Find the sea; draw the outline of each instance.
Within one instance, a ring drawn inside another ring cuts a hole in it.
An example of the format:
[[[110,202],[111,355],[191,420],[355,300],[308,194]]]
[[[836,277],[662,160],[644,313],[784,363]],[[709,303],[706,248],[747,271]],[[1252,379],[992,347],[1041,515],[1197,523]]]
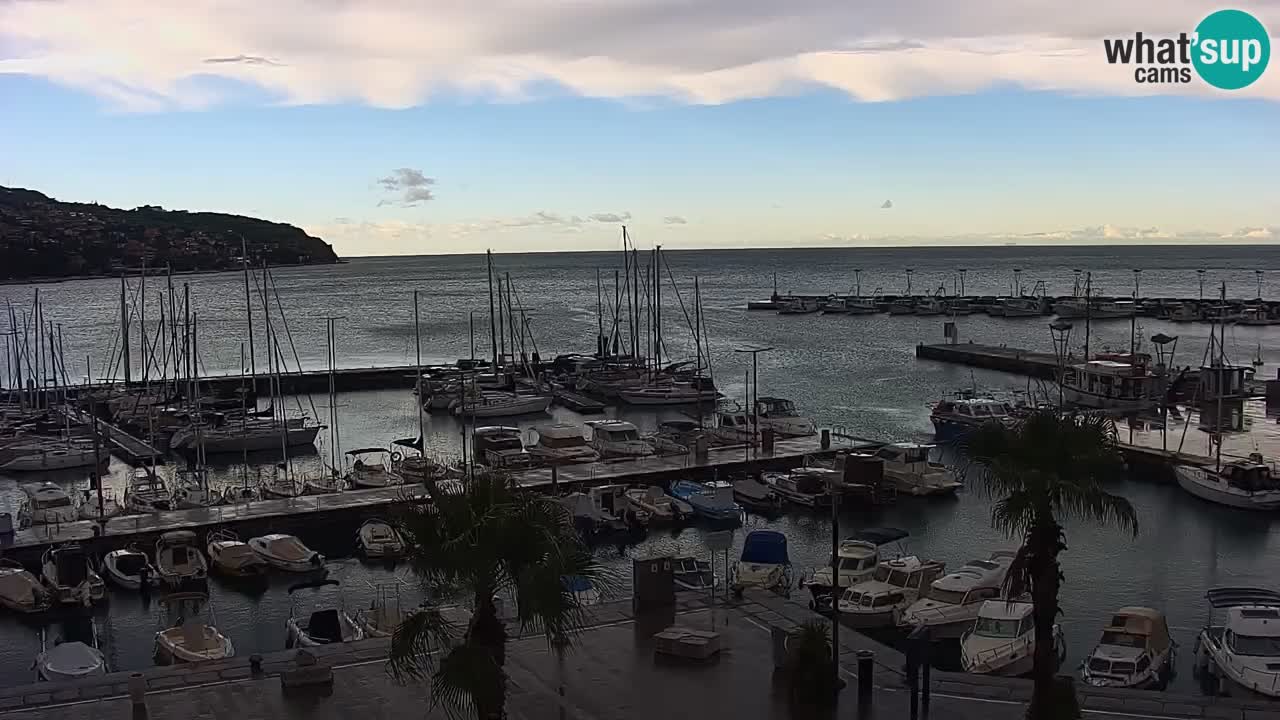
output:
[[[663,251],[658,263],[664,360],[693,360],[697,355],[692,326],[702,326],[715,383],[729,400],[744,398],[752,372],[750,349],[756,349],[758,394],[789,398],[823,427],[870,439],[929,441],[929,405],[960,390],[973,387],[1036,399],[1054,391],[1028,378],[915,359],[916,344],[944,342],[944,317],[784,315],[746,309],[747,302],[778,293],[819,294],[934,292],[1003,295],[1018,291],[1070,295],[1087,280],[1097,295],[1213,298],[1224,289],[1228,298],[1280,298],[1280,246],[937,247]],[[483,255],[353,258],[336,266],[273,268],[263,293],[263,275],[255,272],[246,303],[245,276],[236,272],[146,278],[80,280],[0,288],[18,323],[4,338],[11,358],[13,342],[34,338],[31,314],[37,302],[71,383],[121,376],[121,296],[129,309],[132,377],[143,378],[142,335],[147,335],[147,377],[171,373],[169,319],[193,325],[201,374],[263,373],[268,363],[264,330],[269,319],[288,369],[329,367],[327,327],[336,327],[333,355],[339,368],[430,364],[491,355],[490,274],[510,299],[519,327],[503,323],[504,343],[544,357],[593,351],[598,330],[627,332],[625,299],[619,315],[610,308],[628,289],[620,251]],[[1138,510],[1137,537],[1067,518],[1061,622],[1068,646],[1065,670],[1078,668],[1114,609],[1139,604],[1164,610],[1183,652],[1174,688],[1193,692],[1189,649],[1209,616],[1204,591],[1218,585],[1280,586],[1280,524],[1276,515],[1238,512],[1201,502],[1174,487],[1130,481],[1112,487]],[[975,487],[950,500],[905,499],[884,508],[845,511],[840,532],[886,525],[909,531],[908,551],[955,566],[1019,544],[990,526],[992,499]],[[339,393],[333,407],[326,395],[289,397],[290,410],[337,421],[338,433],[323,432],[315,454],[294,459],[304,467],[342,457],[342,451],[418,435],[414,396],[406,389]],[[283,649],[291,600],[282,574],[262,593],[211,583],[210,606],[241,654]],[[111,667],[133,670],[152,665],[153,635],[167,620],[163,606],[114,590],[94,619]],[[1090,350],[1152,350],[1150,338],[1159,333],[1178,336],[1173,365],[1197,367],[1204,361],[1211,326],[1142,319],[1091,323]],[[400,582],[405,603],[417,600],[417,586],[407,569],[362,563],[338,546],[326,564],[348,608],[369,604],[376,586]],[[57,621],[0,617],[0,684],[26,683],[39,647],[66,632]],[[1053,352],[1049,318],[995,318],[977,314],[954,319],[959,340]],[[791,512],[772,522],[753,517],[735,536],[735,552],[747,530],[768,527],[785,532],[797,574],[828,562],[831,530],[829,518]],[[638,544],[598,547],[599,559],[618,571],[625,594],[631,558],[671,552],[708,556],[705,528],[654,531]],[[1226,328],[1224,349],[1231,362],[1256,365],[1258,378],[1274,377],[1280,361],[1280,327]],[[1276,419],[1258,402],[1245,406],[1243,431],[1227,436],[1224,454],[1280,453]],[[1138,442],[1208,455],[1208,443],[1191,412],[1162,432],[1145,425],[1120,430]],[[457,454],[461,427],[447,415],[424,418],[426,445],[437,455]],[[626,418],[649,430],[662,420],[684,417],[690,409],[635,410],[609,407],[605,416]],[[268,470],[278,457],[246,466],[239,458],[213,459],[215,477],[228,482]],[[16,510],[22,477],[0,477],[0,509]],[[551,420],[580,423],[587,418],[557,406],[546,417],[515,420],[522,429]],[[115,459],[108,484],[120,491],[130,469]],[[656,272],[648,249],[639,251],[640,277]],[[1068,342],[1076,354],[1083,352],[1084,331],[1078,322]],[[70,487],[85,487],[83,472],[54,477]],[[319,530],[302,540],[329,549],[335,544]],[[247,317],[252,313],[255,355],[249,356]],[[189,293],[190,318],[181,308]]]

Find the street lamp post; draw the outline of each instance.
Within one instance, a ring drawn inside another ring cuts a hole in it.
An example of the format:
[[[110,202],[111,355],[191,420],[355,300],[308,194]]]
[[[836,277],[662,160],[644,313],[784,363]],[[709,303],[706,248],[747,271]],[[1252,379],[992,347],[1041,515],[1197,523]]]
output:
[[[1059,410],[1064,407],[1064,394],[1063,383],[1065,376],[1065,366],[1069,349],[1070,335],[1073,325],[1069,322],[1059,319],[1049,325],[1053,341],[1058,364]]]
[[[751,391],[749,398],[751,405],[752,429],[752,445],[757,458],[759,453],[758,446],[758,355],[763,352],[773,351],[773,347],[759,346],[736,348],[735,353],[750,353],[752,362]]]
[[[1197,272],[1199,284],[1199,300],[1203,302],[1204,281],[1206,270],[1204,269],[1199,269],[1195,272]]]

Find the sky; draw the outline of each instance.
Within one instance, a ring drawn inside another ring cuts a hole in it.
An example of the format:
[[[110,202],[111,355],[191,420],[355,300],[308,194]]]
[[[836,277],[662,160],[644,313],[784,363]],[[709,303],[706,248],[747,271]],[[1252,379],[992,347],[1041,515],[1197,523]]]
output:
[[[0,0],[0,185],[26,187],[66,200],[239,213],[294,224],[329,241],[342,256],[617,248],[623,223],[640,247],[856,246],[955,243],[1276,242],[1280,235],[1280,66],[1239,91],[1216,90],[1205,83],[1139,84],[1132,66],[1107,64],[1102,39],[1177,36],[1222,6],[1196,0],[864,0],[275,0]],[[1253,15],[1278,37],[1280,0],[1230,5]]]

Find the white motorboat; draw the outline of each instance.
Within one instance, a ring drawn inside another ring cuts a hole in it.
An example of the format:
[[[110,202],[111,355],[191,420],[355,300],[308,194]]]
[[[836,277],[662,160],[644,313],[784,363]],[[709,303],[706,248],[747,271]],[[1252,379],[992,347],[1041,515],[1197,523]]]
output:
[[[76,521],[80,515],[70,495],[55,483],[46,481],[41,483],[30,483],[22,485],[21,489],[25,497],[18,511],[19,527],[30,527],[34,525],[62,524]]]
[[[346,487],[346,480],[335,471],[322,470],[314,473],[304,473],[302,479],[302,495],[320,495],[341,492]]]
[[[756,409],[760,430],[772,429],[775,434],[782,437],[797,437],[810,436],[818,433],[814,419],[800,416],[794,402],[783,398],[767,397],[761,397],[757,399]]]
[[[167,614],[177,613],[177,618],[156,633],[154,654],[157,663],[164,665],[228,659],[235,656],[235,648],[230,638],[220,632],[217,628],[207,596],[202,593],[174,593],[161,598],[161,603]],[[201,607],[208,608],[208,618],[201,618]]]
[[[714,588],[716,584],[715,575],[710,560],[700,560],[690,556],[678,556],[672,559],[674,584],[680,589],[690,591],[706,591]]]
[[[914,443],[894,443],[881,447],[875,455],[883,460],[883,476],[901,493],[918,496],[954,494],[962,485],[944,465],[929,461],[929,451],[933,446]]]
[[[350,617],[366,638],[378,638],[391,637],[408,616],[410,612],[403,609],[399,589],[402,583],[385,583],[374,586],[374,596],[368,609],[357,609]],[[436,611],[444,621],[449,624],[451,630],[456,629],[458,638],[462,636],[471,619],[471,612],[459,606],[425,606],[418,609]]]
[[[1018,677],[1029,673],[1033,668],[1036,643],[1032,602],[1027,601],[989,600],[982,603],[972,629],[961,637],[961,664],[966,672],[1011,677]],[[1058,664],[1065,658],[1065,646],[1060,625],[1054,624],[1053,629],[1054,651]]]
[[[731,568],[730,588],[739,596],[748,588],[766,589],[788,596],[793,580],[791,563],[789,559],[786,536],[779,532],[768,530],[756,530],[748,533],[745,539],[739,561]]]
[[[692,505],[666,494],[661,487],[653,486],[640,488],[632,488],[625,490],[625,496],[632,509],[638,513],[647,514],[652,523],[667,524],[681,522],[693,515]]]
[[[105,582],[93,569],[82,547],[74,542],[49,548],[43,556],[41,580],[57,603],[65,605],[75,605],[88,606],[105,598]]]
[[[228,530],[216,530],[209,533],[207,547],[208,557],[214,570],[228,577],[243,578],[261,577],[267,573],[269,566],[266,560],[262,558],[246,543],[240,540],[236,534]]]
[[[654,455],[654,449],[649,443],[642,439],[636,426],[628,422],[616,420],[588,421],[585,426],[591,430],[590,445],[604,458],[640,458]]]
[[[585,492],[573,492],[559,500],[568,509],[572,516],[576,527],[588,534],[595,534],[607,532],[620,532],[646,526],[650,517],[647,512],[633,508],[625,492],[626,487],[618,484],[613,484],[587,488]]]
[[[272,567],[289,572],[309,572],[322,568],[324,563],[324,556],[305,546],[296,536],[285,534],[270,534],[252,538],[248,542],[249,546]]]
[[[755,443],[754,427],[751,415],[741,410],[720,410],[715,413],[714,425],[708,432],[720,442],[729,445],[746,444]]]
[[[207,470],[203,468],[188,469],[184,468],[178,470],[175,476],[173,492],[173,506],[177,509],[195,509],[209,507],[223,503],[223,494],[210,487],[208,480]]]
[[[514,427],[494,426],[476,427],[472,434],[473,455],[476,461],[491,469],[516,470],[528,468],[531,463],[531,456],[524,449],[519,428]]]
[[[927,589],[933,581],[943,574],[946,565],[936,561],[922,561],[918,556],[906,556],[882,561],[877,566],[871,579],[859,581],[845,589],[838,601],[841,622],[856,628],[870,628],[891,626],[895,624],[898,615],[918,599],[922,588]]]
[[[1159,378],[1144,365],[1113,359],[1095,359],[1089,361],[1068,366],[1063,373],[1061,381],[1063,400],[1068,404],[1086,408],[1134,413],[1155,408],[1160,399]]]
[[[701,402],[714,403],[720,396],[714,388],[704,387],[698,382],[672,382],[663,384],[659,384],[621,390],[619,395],[623,402],[633,405],[657,406],[662,405],[689,405]]]
[[[341,588],[337,580],[323,580],[315,582],[298,584],[289,588],[291,604],[289,617],[286,622],[286,647],[313,647],[330,644],[356,641],[364,638],[364,633],[345,609],[345,602],[340,593],[338,607],[327,604],[315,605],[309,609],[298,607],[299,599],[298,593],[304,590],[320,590],[331,587]]]
[[[109,459],[109,453],[104,449],[99,449],[95,456],[95,449],[92,442],[49,439],[9,447],[5,449],[6,460],[0,462],[0,470],[12,472],[45,472],[91,466],[95,465],[95,457],[104,462]]]
[[[816,570],[810,580],[803,584],[812,594],[814,607],[822,606],[829,609],[833,600],[832,595],[840,593],[843,589],[872,577],[881,560],[881,547],[893,543],[899,543],[910,535],[907,531],[896,528],[873,527],[860,530],[842,542],[838,546],[836,555],[827,566]],[[833,566],[837,576],[833,584]]]
[[[164,533],[157,541],[156,546],[155,565],[161,579],[169,587],[176,587],[185,583],[202,581],[207,577],[208,569],[207,561],[197,546],[195,533],[187,530],[176,530]]]
[[[125,507],[128,512],[135,513],[149,513],[172,509],[172,495],[162,479],[154,468],[145,467],[135,469],[125,493]]]
[[[356,543],[358,550],[367,558],[396,558],[401,556],[405,553],[406,545],[404,538],[398,530],[388,522],[378,519],[370,519],[362,523],[357,532]]]
[[[507,417],[538,413],[545,413],[554,398],[548,394],[532,394],[526,395],[493,391],[484,391],[477,393],[473,393],[451,403],[450,410],[452,414],[470,418],[482,418]]]
[[[594,462],[600,456],[587,442],[581,427],[570,424],[539,425],[533,428],[536,439],[534,443],[528,446],[527,451],[532,459],[543,464],[561,464],[587,462]]]
[[[832,475],[839,475],[833,470],[812,467],[808,468],[798,468],[790,472],[762,472],[762,481],[784,500],[790,503],[806,509],[827,508],[831,507],[831,494],[829,488]]]
[[[1215,625],[1211,615],[1209,624],[1199,633],[1195,646],[1195,671],[1204,686],[1223,694],[1230,694],[1232,690],[1242,689],[1268,697],[1280,697],[1280,593],[1259,588],[1239,587],[1211,588],[1206,594],[1212,609],[1225,609],[1225,624]]]
[[[42,652],[37,656],[35,664],[39,675],[42,680],[53,682],[73,681],[107,674],[105,655],[98,649],[82,641],[70,641],[56,644],[51,648]]]
[[[732,479],[733,499],[746,510],[767,515],[772,515],[780,512],[783,504],[783,499],[768,485],[750,474]]]
[[[1157,610],[1143,607],[1125,607],[1115,612],[1104,629],[1100,640],[1081,667],[1081,679],[1087,684],[1097,687],[1146,688],[1164,689],[1174,672],[1176,647],[1170,637],[1166,617]]]
[[[988,560],[970,560],[957,570],[934,581],[918,600],[901,613],[897,624],[904,627],[927,626],[934,640],[959,638],[973,626],[983,602],[1001,598],[1003,582],[1015,555],[1013,552],[996,552]]]
[[[289,447],[313,446],[321,426],[312,424],[305,418],[289,418],[282,428],[278,420],[253,418],[241,421],[232,419],[220,426],[212,427],[207,426],[201,427],[189,426],[176,431],[170,441],[170,448],[176,451],[195,450],[202,443],[205,454],[235,453],[276,450],[281,447],[282,442]]]
[[[96,491],[84,490],[84,495],[78,509],[78,517],[83,520],[89,520],[108,519],[120,515],[125,511],[123,505],[115,499],[114,491],[104,488],[100,498]]]
[[[1235,508],[1270,511],[1280,508],[1280,481],[1258,453],[1253,453],[1248,460],[1239,460],[1227,463],[1216,470],[1206,467],[1190,465],[1175,465],[1174,470],[1178,485],[1187,492],[1204,500]]]
[[[158,585],[161,581],[159,574],[145,553],[135,548],[127,548],[108,552],[103,559],[103,573],[106,580],[124,589],[131,590],[139,590],[145,585],[149,586]]]
[[[402,478],[394,476],[389,467],[388,459],[392,465],[406,460],[400,452],[391,452],[384,448],[371,447],[348,451],[346,454],[353,459],[352,466],[348,476],[349,483],[357,489],[381,488],[400,483]]]
[[[0,606],[21,613],[34,613],[46,611],[53,605],[51,595],[35,576],[17,563],[7,558],[0,558]]]

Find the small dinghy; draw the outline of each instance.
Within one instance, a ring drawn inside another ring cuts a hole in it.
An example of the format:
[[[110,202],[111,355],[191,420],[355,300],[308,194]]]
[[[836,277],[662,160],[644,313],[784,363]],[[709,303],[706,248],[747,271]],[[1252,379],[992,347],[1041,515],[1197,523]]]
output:
[[[691,591],[705,591],[714,588],[716,584],[711,562],[706,560],[700,560],[690,556],[681,556],[672,559],[674,582],[679,589]]]
[[[264,499],[286,499],[298,497],[302,489],[299,483],[294,480],[291,473],[283,472],[278,468],[271,476],[261,481],[259,488],[260,495]]]
[[[6,558],[0,560],[0,606],[22,613],[34,613],[48,610],[53,603],[48,591],[42,586],[37,578],[16,562]]]
[[[217,630],[208,597],[201,592],[171,594],[162,599],[161,603],[167,616],[177,615],[175,619],[166,618],[166,626],[156,633],[155,656],[157,663],[163,665],[226,659],[235,656],[234,645],[230,639]],[[200,617],[202,608],[207,610],[208,619]]]
[[[77,543],[68,543],[61,546],[53,547],[46,551],[42,565],[42,580],[57,601],[62,604],[88,606],[103,599],[105,595],[105,582],[92,568],[82,548]]]
[[[228,530],[217,530],[209,533],[207,547],[208,557],[214,569],[225,576],[240,578],[261,577],[265,575],[269,567],[268,563],[262,558],[246,543],[240,540],[236,534]]]
[[[405,542],[399,531],[390,524],[382,520],[376,519],[365,520],[358,530],[356,541],[358,549],[368,558],[396,558],[402,556],[405,551]]]
[[[188,469],[184,468],[177,471],[172,497],[173,506],[178,509],[195,509],[211,507],[221,504],[224,500],[222,493],[210,487],[207,470],[203,468]]]
[[[288,572],[310,572],[323,567],[324,557],[306,546],[295,536],[286,534],[271,534],[253,538],[248,541],[248,545],[271,566]]]
[[[364,633],[345,610],[345,603],[339,590],[338,607],[322,603],[314,605],[310,609],[298,607],[301,591],[318,591],[328,588],[339,588],[340,584],[334,579],[299,584],[288,588],[291,601],[290,615],[286,623],[287,629],[286,643],[288,648],[317,646],[356,641],[364,638]]]
[[[149,587],[161,583],[160,574],[141,550],[131,547],[110,552],[104,557],[103,571],[107,580],[124,589],[139,590],[145,585]]]
[[[178,530],[164,533],[157,542],[156,557],[156,568],[162,580],[172,588],[187,582],[200,582],[206,578],[208,570],[207,561],[196,545],[196,536],[194,532],[186,530]]]

